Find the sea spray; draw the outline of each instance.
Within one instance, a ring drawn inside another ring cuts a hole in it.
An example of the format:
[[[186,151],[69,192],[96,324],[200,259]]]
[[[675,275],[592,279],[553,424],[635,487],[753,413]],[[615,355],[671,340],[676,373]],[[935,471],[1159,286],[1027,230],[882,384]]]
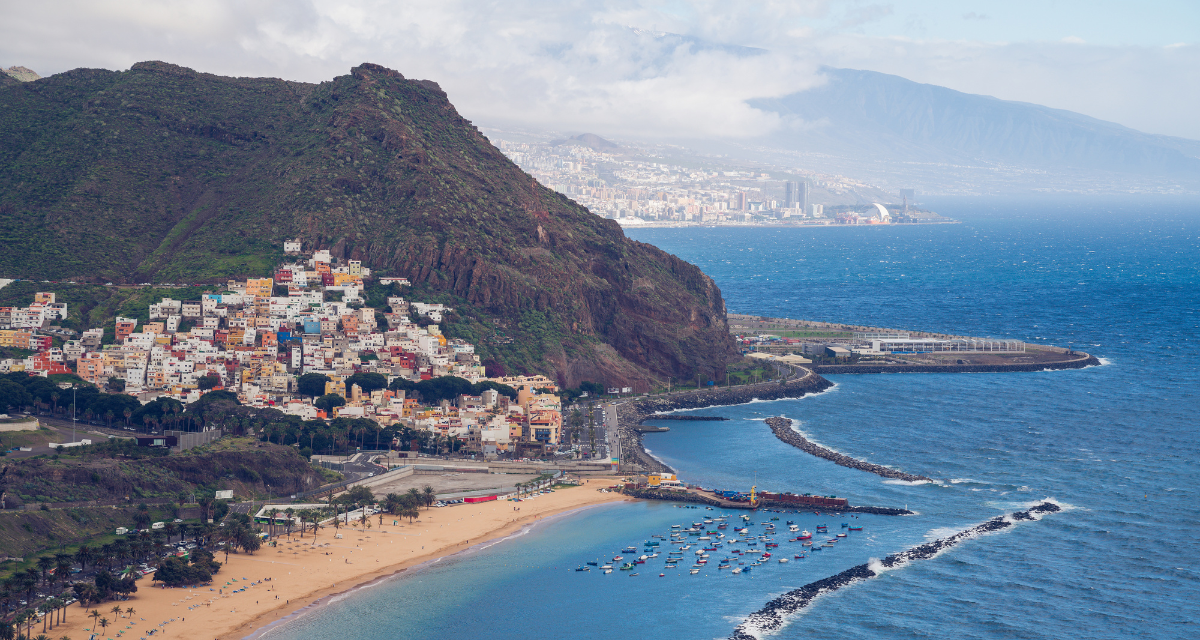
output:
[[[813,582],[784,594],[770,601],[761,609],[751,614],[735,630],[731,636],[731,640],[755,640],[763,634],[777,630],[784,624],[785,617],[806,607],[819,595],[839,589],[858,581],[875,577],[884,571],[900,567],[913,561],[931,558],[945,550],[964,541],[1012,526],[1017,521],[1038,520],[1041,515],[1062,510],[1056,503],[1045,501],[1026,510],[994,518],[984,523],[949,536],[932,541],[886,557],[881,560],[874,559],[827,578]]]

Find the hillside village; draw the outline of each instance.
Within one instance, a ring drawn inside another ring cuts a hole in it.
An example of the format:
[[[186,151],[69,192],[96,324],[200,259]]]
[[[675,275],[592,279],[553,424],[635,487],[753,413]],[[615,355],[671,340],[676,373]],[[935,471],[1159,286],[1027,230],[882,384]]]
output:
[[[21,371],[40,376],[74,373],[85,381],[136,397],[144,405],[165,396],[187,404],[214,390],[232,392],[243,406],[274,409],[305,419],[365,418],[385,427],[403,426],[462,442],[462,451],[495,454],[524,449],[550,453],[560,442],[562,427],[561,403],[554,382],[542,376],[488,378],[472,343],[445,337],[438,326],[451,308],[389,296],[383,310],[364,306],[364,282],[373,276],[358,260],[337,261],[325,250],[299,260],[300,244],[288,242],[284,248],[295,260],[277,268],[272,277],[228,282],[220,292],[205,293],[197,300],[164,299],[149,306],[149,323],[117,316],[110,344],[105,344],[105,328],[91,328],[57,348],[44,325],[67,317],[67,304],[56,302],[55,293],[39,293],[27,308],[0,307],[0,346],[31,350],[29,357],[0,360],[0,373]],[[427,402],[412,392],[419,382],[439,379],[455,381],[466,393]],[[409,285],[402,278],[379,278],[381,284]]]

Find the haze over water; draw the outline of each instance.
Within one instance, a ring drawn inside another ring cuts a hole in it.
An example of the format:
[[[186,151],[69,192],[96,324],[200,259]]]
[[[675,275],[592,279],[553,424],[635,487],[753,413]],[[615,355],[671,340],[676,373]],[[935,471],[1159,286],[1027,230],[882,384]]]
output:
[[[920,515],[905,518],[863,516],[864,532],[805,560],[763,567],[750,576],[708,570],[694,577],[680,570],[658,578],[660,565],[643,565],[639,576],[574,572],[573,568],[714,512],[643,503],[602,507],[544,522],[528,533],[367,588],[266,633],[267,638],[579,638],[725,638],[742,618],[779,593],[1049,497],[1066,507],[1063,512],[964,543],[942,554],[820,598],[774,638],[1192,638],[1200,618],[1200,473],[1195,414],[1200,306],[1200,205],[1177,200],[1126,201],[1067,199],[1011,201],[955,199],[928,202],[937,212],[963,220],[962,225],[852,229],[643,229],[628,233],[697,264],[719,283],[731,311],[1073,345],[1102,357],[1108,365],[1076,371],[1011,374],[831,376],[836,389],[816,397],[703,410],[732,418],[729,422],[671,423],[671,433],[647,435],[647,446],[689,481],[720,488],[787,490],[846,496],[854,503],[910,507]],[[760,420],[779,413],[794,418],[807,436],[842,453],[939,479],[935,484],[910,486],[834,465],[780,443]],[[839,520],[811,515],[785,516],[807,527]]]

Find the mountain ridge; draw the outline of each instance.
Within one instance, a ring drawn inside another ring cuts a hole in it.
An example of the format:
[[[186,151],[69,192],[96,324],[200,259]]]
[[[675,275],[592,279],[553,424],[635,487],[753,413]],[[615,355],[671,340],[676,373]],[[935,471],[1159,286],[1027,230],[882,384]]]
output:
[[[826,67],[827,84],[778,98],[752,100],[751,105],[791,120],[792,129],[770,138],[773,145],[786,144],[789,148],[839,154],[868,154],[900,161],[943,162],[981,162],[1047,168],[1112,171],[1152,175],[1167,173],[1194,177],[1200,170],[1200,141],[1143,133],[1133,129],[1066,110],[956,91],[945,87],[914,82],[897,76],[870,71]]]
[[[627,239],[617,223],[599,218],[563,196],[537,185],[457,112],[436,82],[405,79],[401,73],[368,62],[330,81],[313,84],[270,78],[226,78],[162,62],[141,62],[123,72],[81,69],[0,89],[0,163],[10,169],[0,176],[0,241],[15,249],[0,256],[0,273],[20,278],[220,283],[229,278],[266,275],[281,259],[284,240],[300,239],[305,250],[329,249],[336,258],[358,259],[381,275],[408,276],[415,294],[443,300],[459,309],[459,322],[445,327],[448,335],[472,340],[496,370],[547,372],[569,387],[587,378],[648,389],[659,376],[724,378],[724,365],[735,353],[719,288],[697,268],[651,246]]]

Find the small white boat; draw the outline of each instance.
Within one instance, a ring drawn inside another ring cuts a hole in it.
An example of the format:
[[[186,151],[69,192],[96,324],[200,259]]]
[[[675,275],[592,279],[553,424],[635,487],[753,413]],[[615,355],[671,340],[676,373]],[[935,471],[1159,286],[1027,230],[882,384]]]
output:
[[[709,536],[701,536],[697,539],[700,541],[710,541],[712,538]]]
[[[695,575],[693,574],[698,574],[700,570],[697,568],[694,568],[690,569],[689,573]]]
[[[789,561],[788,558],[784,557],[779,558],[779,563],[786,563]]]
[[[648,559],[649,556],[645,555],[641,555],[638,559],[643,561],[647,559]]]
[[[788,526],[789,532],[797,532],[800,530],[799,529],[798,525],[792,524]]]
[[[844,533],[838,533],[837,536],[839,538],[846,538],[848,534]]]
[[[743,571],[740,567],[736,567],[732,569],[731,573],[734,574],[739,574]]]
[[[612,570],[613,569],[609,568],[604,570],[603,571],[604,574],[608,574],[612,573]]]
[[[601,565],[600,569],[608,571],[611,571],[612,567],[612,565],[610,564],[606,564],[602,566]]]

